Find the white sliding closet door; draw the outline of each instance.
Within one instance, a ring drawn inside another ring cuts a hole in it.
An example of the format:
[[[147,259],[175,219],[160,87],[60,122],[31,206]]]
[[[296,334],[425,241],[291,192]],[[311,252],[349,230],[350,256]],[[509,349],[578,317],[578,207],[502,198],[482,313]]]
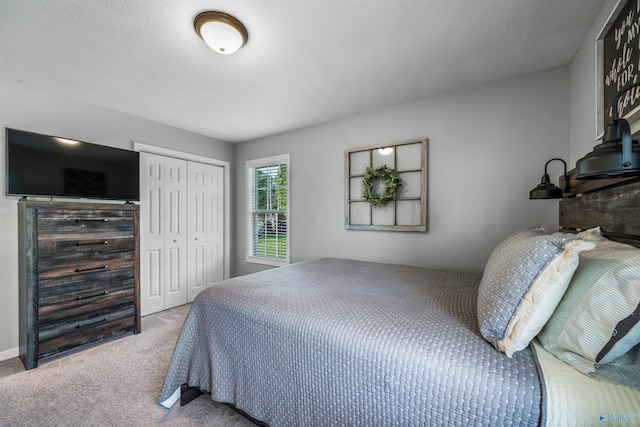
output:
[[[141,248],[140,268],[141,278],[141,314],[144,315],[185,304],[187,296],[187,182],[187,161],[143,152],[140,156],[141,170],[140,180],[141,196],[140,242]]]
[[[224,268],[224,171],[223,167],[194,162],[189,162],[188,169],[188,179],[189,183],[188,194],[188,266],[187,297],[188,302],[192,301],[198,293],[213,283],[223,280]]]

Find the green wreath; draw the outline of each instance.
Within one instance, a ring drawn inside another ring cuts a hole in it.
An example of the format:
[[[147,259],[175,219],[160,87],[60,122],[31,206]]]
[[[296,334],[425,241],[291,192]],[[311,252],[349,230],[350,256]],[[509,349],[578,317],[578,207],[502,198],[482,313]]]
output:
[[[384,165],[376,169],[368,167],[362,181],[362,189],[364,198],[373,206],[383,207],[387,205],[389,201],[396,199],[396,191],[402,184],[395,170]],[[385,192],[381,195],[375,195],[373,191],[374,183],[378,179],[383,179],[386,183],[386,187]]]

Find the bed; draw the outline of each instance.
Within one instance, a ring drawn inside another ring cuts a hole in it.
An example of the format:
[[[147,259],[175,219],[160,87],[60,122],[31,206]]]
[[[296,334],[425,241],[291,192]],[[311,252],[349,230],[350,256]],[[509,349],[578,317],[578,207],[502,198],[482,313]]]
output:
[[[624,271],[620,291],[630,307],[640,302],[640,257],[636,247],[613,243],[614,239],[640,246],[640,226],[635,218],[640,218],[640,183],[637,179],[596,184],[560,203],[562,233],[548,233],[537,227],[516,231],[495,248],[482,274],[328,258],[307,261],[229,280],[203,291],[194,301],[182,329],[157,402],[168,409],[195,391],[207,393],[213,400],[231,404],[257,423],[272,426],[402,426],[459,425],[488,426],[587,425],[613,421],[640,426],[640,325],[640,309],[621,312],[617,330],[627,329],[619,341],[604,337],[607,349],[582,355],[563,339],[571,325],[585,320],[571,318],[578,288],[592,284],[589,278],[594,264],[601,270],[604,263],[617,272]],[[588,212],[592,204],[599,204],[589,221],[575,211]],[[603,334],[612,335],[603,321]],[[599,309],[594,303],[583,312]],[[605,213],[609,204],[616,214]],[[621,267],[620,258],[631,260]]]

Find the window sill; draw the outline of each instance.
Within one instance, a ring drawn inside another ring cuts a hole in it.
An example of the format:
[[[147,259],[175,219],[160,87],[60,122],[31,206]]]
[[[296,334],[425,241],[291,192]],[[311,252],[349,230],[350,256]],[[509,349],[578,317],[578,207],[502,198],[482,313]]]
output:
[[[280,260],[267,258],[255,257],[251,256],[247,256],[246,261],[248,263],[276,266],[281,266],[290,264],[290,261],[288,259],[284,260]]]

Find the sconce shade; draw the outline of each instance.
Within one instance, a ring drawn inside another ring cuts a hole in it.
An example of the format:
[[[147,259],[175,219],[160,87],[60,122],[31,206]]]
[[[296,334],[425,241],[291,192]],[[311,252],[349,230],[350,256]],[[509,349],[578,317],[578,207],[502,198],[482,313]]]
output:
[[[640,144],[636,141],[631,139],[631,134],[628,122],[624,119],[617,119],[608,124],[602,144],[596,145],[592,151],[576,162],[576,179],[583,179],[623,178],[623,177],[640,175]]]
[[[592,179],[619,178],[640,175],[640,144],[632,139],[629,122],[625,119],[618,117],[618,103],[621,96],[627,91],[639,86],[640,83],[633,83],[619,90],[614,99],[613,108],[613,119],[607,126],[602,144],[596,145],[592,151],[576,162],[576,179]]]
[[[542,178],[540,184],[530,191],[530,199],[554,199],[563,197],[563,191],[558,187],[550,182],[550,177],[546,173]]]
[[[219,53],[224,54],[233,54],[246,44],[248,37],[248,33],[246,28],[239,20],[232,16],[222,12],[216,11],[204,11],[197,15],[194,20],[194,25],[196,33],[201,37],[210,48]]]
[[[551,183],[550,177],[547,172],[547,168],[550,162],[557,160],[562,162],[564,166],[565,191],[569,191],[569,182],[566,170],[566,162],[559,158],[554,158],[546,162],[545,167],[544,174],[541,179],[541,183],[530,191],[530,199],[552,199],[563,198],[563,190]]]

